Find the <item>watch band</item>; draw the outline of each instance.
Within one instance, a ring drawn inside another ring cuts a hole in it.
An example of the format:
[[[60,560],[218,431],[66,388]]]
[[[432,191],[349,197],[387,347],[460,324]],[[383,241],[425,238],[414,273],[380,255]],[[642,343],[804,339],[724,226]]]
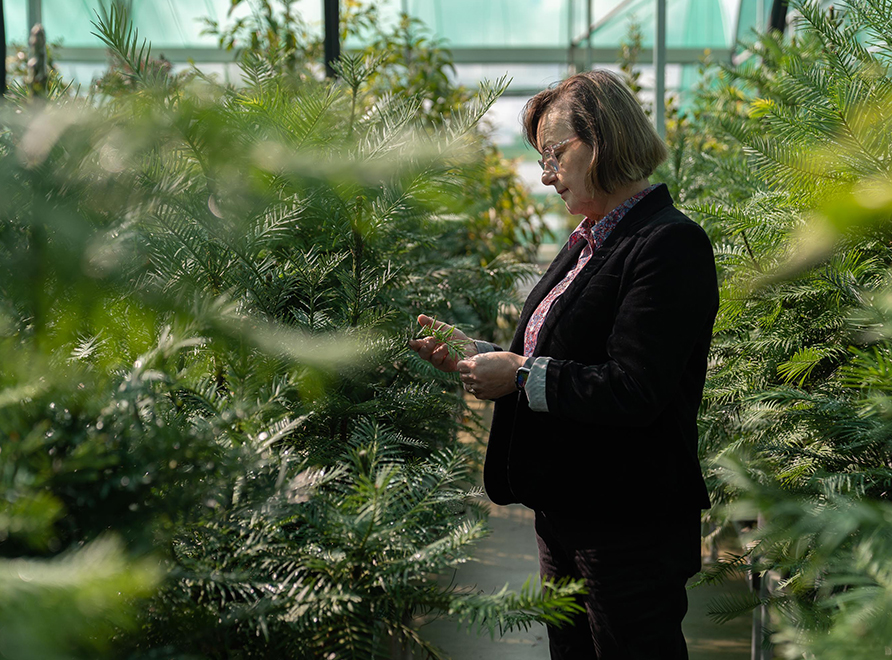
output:
[[[529,357],[522,366],[517,369],[515,377],[515,386],[518,391],[523,391],[530,374],[531,367],[534,360],[534,357]]]

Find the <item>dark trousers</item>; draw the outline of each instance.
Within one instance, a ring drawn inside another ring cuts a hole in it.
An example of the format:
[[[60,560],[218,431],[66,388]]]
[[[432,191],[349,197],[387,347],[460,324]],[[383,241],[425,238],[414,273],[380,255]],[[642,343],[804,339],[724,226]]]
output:
[[[585,610],[561,628],[548,625],[549,646],[552,660],[687,660],[688,655],[680,624],[687,610],[686,580],[699,569],[700,528],[699,511],[687,513],[683,521],[677,520],[654,527],[645,523],[638,527],[627,524],[600,524],[577,518],[564,518],[536,512],[536,529],[542,578],[552,580],[568,577],[584,580],[588,593],[579,598]]]

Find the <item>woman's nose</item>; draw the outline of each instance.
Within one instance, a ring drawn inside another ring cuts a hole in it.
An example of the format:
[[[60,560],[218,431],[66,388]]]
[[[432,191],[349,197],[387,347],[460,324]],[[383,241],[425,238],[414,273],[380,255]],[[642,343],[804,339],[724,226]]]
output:
[[[551,185],[556,178],[556,172],[551,168],[546,165],[543,169],[541,177],[541,180],[544,185]]]

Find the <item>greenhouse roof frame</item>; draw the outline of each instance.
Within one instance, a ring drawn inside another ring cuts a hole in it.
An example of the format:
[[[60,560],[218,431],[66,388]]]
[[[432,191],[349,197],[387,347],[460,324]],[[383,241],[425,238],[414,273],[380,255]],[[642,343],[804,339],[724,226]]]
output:
[[[613,64],[617,61],[620,41],[628,35],[628,27],[634,20],[641,26],[642,46],[638,60],[645,65],[653,60],[653,8],[658,0],[488,0],[482,4],[477,0],[377,0],[381,16],[393,21],[402,11],[426,23],[435,39],[443,39],[457,65],[551,65],[581,71],[595,64]],[[131,9],[137,28],[159,54],[174,63],[226,63],[234,61],[234,54],[219,47],[214,38],[201,34],[197,21],[201,15],[225,21],[231,0],[22,0],[5,3],[8,41],[22,43],[27,39],[27,26],[43,21],[50,41],[63,42],[54,52],[57,62],[103,63],[108,57],[98,38],[91,35],[90,21],[94,13],[118,1]],[[670,65],[696,65],[708,50],[713,60],[730,61],[737,49],[738,38],[757,25],[765,25],[772,0],[665,0],[669,12],[665,64]],[[299,0],[296,5],[309,23],[322,25],[323,0]],[[509,89],[510,94],[527,94],[534,86],[518,84]],[[343,48],[348,51],[362,45],[349,42]],[[467,21],[469,15],[479,20]]]

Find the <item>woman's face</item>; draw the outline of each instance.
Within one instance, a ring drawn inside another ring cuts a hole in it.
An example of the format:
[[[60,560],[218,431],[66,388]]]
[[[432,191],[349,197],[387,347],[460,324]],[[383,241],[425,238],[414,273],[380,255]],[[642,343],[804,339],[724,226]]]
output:
[[[605,209],[607,202],[606,196],[587,192],[586,183],[589,178],[587,174],[593,153],[593,149],[577,137],[571,126],[568,113],[558,105],[551,107],[545,112],[540,120],[537,131],[539,152],[543,153],[546,149],[565,141],[570,140],[554,149],[554,160],[559,164],[557,173],[546,163],[541,178],[544,185],[553,186],[565,203],[568,211],[575,215],[584,215],[595,220],[604,216],[611,209]]]

